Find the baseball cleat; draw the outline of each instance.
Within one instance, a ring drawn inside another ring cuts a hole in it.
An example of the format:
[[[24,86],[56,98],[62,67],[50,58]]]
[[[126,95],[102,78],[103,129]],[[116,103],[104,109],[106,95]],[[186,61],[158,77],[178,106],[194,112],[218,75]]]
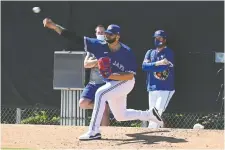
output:
[[[101,134],[99,133],[94,133],[93,135],[93,132],[88,132],[84,134],[79,137],[79,140],[92,140],[101,139]]]
[[[156,123],[152,121],[150,121],[148,125],[148,129],[149,128],[155,129],[162,128],[165,126],[163,125],[159,125]]]
[[[154,117],[150,119],[155,122],[160,126],[163,126],[163,121],[159,113],[158,114],[158,110],[154,107],[152,110],[153,115]]]

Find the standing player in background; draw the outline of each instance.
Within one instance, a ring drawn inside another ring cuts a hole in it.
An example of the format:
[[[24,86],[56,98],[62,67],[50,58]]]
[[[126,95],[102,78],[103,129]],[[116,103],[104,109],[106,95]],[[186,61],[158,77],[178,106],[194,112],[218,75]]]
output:
[[[147,90],[149,93],[149,108],[155,107],[158,111],[161,116],[164,111],[165,111],[168,104],[175,91],[174,84],[174,55],[172,50],[166,46],[166,42],[167,37],[166,33],[162,30],[159,30],[154,33],[154,39],[155,49],[152,49],[148,50],[146,54],[142,65],[142,69],[147,72]],[[148,127],[151,128],[157,128],[162,127],[162,126],[153,121],[149,121],[149,123]]]
[[[97,39],[102,40],[104,40],[104,33],[105,29],[103,25],[98,25],[95,29],[95,34]],[[85,84],[84,82],[85,86],[89,83],[91,70],[90,68],[85,68]],[[90,58],[92,58],[91,56]]]
[[[100,129],[100,125],[105,107],[105,102],[108,101],[111,110],[116,120],[120,121],[137,120],[142,120],[147,121],[151,120],[160,124],[162,123],[162,119],[158,113],[157,109],[153,108],[147,111],[136,110],[132,109],[127,109],[127,96],[132,90],[134,86],[135,82],[135,77],[137,65],[135,59],[135,57],[131,49],[127,46],[119,41],[120,37],[120,26],[112,24],[108,26],[107,30],[105,32],[105,41],[100,40],[86,37],[77,36],[75,32],[71,32],[56,24],[49,19],[45,18],[43,22],[44,26],[51,29],[55,31],[62,36],[80,43],[84,43],[85,50],[93,53],[98,60],[98,64],[100,71],[106,82],[106,84],[102,86],[96,91],[94,107],[90,124],[88,132],[79,137],[80,140],[86,140],[99,139],[101,138]]]
[[[93,109],[94,106],[95,94],[98,88],[105,84],[104,78],[103,78],[99,72],[98,65],[97,66],[98,61],[92,53],[89,52],[88,51],[84,61],[84,68],[89,69],[90,69],[90,74],[87,75],[90,75],[88,84],[84,88],[80,98],[79,103],[80,107],[84,109]],[[103,126],[108,126],[110,122],[109,119],[109,107],[107,103],[106,104],[101,124]],[[104,26],[100,25],[99,25],[95,28],[96,34],[95,32],[97,39],[104,41],[104,34],[105,30]]]

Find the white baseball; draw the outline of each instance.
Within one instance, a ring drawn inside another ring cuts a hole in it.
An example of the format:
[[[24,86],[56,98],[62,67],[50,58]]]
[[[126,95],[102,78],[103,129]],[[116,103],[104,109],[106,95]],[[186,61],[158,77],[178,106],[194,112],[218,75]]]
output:
[[[193,128],[194,129],[204,129],[204,126],[198,123],[194,125]]]
[[[38,13],[42,10],[38,7],[33,7],[33,9],[32,9],[34,13]]]

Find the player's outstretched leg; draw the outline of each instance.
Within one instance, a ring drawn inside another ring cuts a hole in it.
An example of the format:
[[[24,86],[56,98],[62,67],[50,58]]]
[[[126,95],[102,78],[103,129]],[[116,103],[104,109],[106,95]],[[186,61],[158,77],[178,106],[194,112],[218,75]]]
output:
[[[146,111],[130,109],[127,109],[127,98],[126,94],[125,96],[122,96],[115,99],[112,99],[108,100],[109,105],[114,116],[117,121],[121,121],[136,120],[151,121],[149,120],[156,122],[160,124],[162,124],[162,120],[160,114],[159,114],[157,109],[155,108],[154,107]]]
[[[99,139],[101,138],[100,129],[99,131],[100,124],[103,114],[105,108],[105,104],[106,100],[107,100],[112,111],[115,117],[118,121],[139,120],[144,120],[148,121],[150,120],[154,121],[158,123],[162,123],[162,120],[158,112],[159,111],[154,108],[153,108],[147,111],[136,110],[132,109],[126,109],[127,94],[133,89],[135,81],[134,80],[131,80],[127,81],[112,81],[107,83],[98,89],[95,96],[95,100],[94,107],[91,120],[89,127],[89,131],[81,136],[80,136],[79,140],[88,140]]]

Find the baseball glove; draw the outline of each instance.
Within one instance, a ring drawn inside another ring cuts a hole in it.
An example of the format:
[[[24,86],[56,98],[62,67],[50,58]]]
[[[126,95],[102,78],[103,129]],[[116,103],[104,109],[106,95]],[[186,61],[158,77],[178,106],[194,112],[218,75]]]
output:
[[[155,79],[156,78],[160,80],[166,80],[168,78],[170,71],[169,73],[169,69],[167,69],[162,72],[154,72]]]
[[[100,73],[104,78],[108,78],[111,74],[112,73],[111,70],[111,59],[108,57],[102,57],[98,59],[98,66]]]

